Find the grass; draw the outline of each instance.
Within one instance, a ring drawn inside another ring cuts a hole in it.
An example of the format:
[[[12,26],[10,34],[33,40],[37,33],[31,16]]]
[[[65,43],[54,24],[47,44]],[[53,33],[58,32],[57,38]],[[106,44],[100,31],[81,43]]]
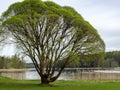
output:
[[[120,82],[108,81],[81,81],[77,80],[71,81],[57,81],[53,83],[52,82],[49,86],[45,86],[41,85],[39,80],[15,80],[3,77],[0,77],[0,90],[120,90]]]

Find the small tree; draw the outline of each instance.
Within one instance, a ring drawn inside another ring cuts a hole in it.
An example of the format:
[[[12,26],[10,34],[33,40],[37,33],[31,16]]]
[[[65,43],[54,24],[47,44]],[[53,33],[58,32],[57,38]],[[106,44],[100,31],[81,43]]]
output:
[[[23,51],[24,51],[25,55],[29,56],[33,63],[37,71],[41,78],[41,83],[44,84],[48,84],[49,82],[53,82],[58,78],[65,67],[68,63],[73,62],[73,61],[78,62],[79,60],[78,56],[82,53],[87,54],[95,53],[104,52],[104,43],[100,37],[95,29],[78,14],[73,8],[66,6],[63,7],[49,1],[43,2],[39,0],[24,0],[23,2],[19,2],[14,4],[9,7],[7,11],[3,13],[2,17],[3,23],[2,21],[3,29],[9,32],[14,38],[14,39],[21,49]],[[62,62],[58,68],[57,66],[61,60]],[[57,69],[58,73],[56,75],[55,72]]]

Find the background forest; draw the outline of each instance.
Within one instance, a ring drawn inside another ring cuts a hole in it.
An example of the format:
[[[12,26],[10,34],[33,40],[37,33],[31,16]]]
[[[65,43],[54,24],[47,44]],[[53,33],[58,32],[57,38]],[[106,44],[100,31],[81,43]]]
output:
[[[24,60],[20,59],[18,55],[14,55],[10,57],[0,56],[0,69],[5,69],[12,68],[16,68],[20,69],[21,68],[25,68],[26,64]]]
[[[120,67],[120,51],[109,51],[111,52],[106,52],[104,60],[101,60],[97,54],[95,55],[91,55],[80,57],[79,63],[78,65],[70,64],[66,67],[71,68],[79,68],[77,67],[82,68],[86,68],[90,67],[88,68],[93,67],[91,68],[98,67],[107,67],[105,68],[110,67]],[[31,63],[26,63],[24,59],[23,61],[18,55],[14,55],[10,57],[0,56],[0,69],[15,68],[32,68],[35,66]],[[59,62],[58,67],[59,67],[62,62]]]

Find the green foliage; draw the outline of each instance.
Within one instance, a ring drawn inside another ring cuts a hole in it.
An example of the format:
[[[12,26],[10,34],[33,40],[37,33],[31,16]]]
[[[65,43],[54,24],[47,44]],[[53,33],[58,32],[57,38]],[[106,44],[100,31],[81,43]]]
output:
[[[103,53],[95,53],[95,54],[81,55],[80,58],[80,63],[79,67],[101,67],[101,65],[104,60]]]
[[[0,57],[0,68],[9,68],[9,61],[6,61],[6,58],[2,57]]]
[[[82,16],[79,14],[77,14],[79,13],[75,11],[75,9],[69,6],[63,6],[64,9],[73,13],[70,13],[74,15],[74,17],[82,17],[80,18],[84,20]]]
[[[48,7],[52,8],[51,7],[58,9],[62,8],[61,7],[61,6],[51,1],[46,1],[44,2]]]
[[[110,58],[109,60],[109,58],[104,61],[102,66],[105,67],[119,67],[118,61],[117,63],[114,59]]]
[[[10,24],[17,24],[15,25],[19,24],[18,25],[22,23],[23,22],[21,18],[24,16],[21,17],[21,15],[19,16],[13,16],[5,21],[3,24],[3,25]]]
[[[69,62],[68,66],[74,67],[78,67],[80,63],[79,60],[79,55],[77,53],[70,51],[68,51],[69,54],[67,55],[71,55],[69,57]]]
[[[3,13],[4,18],[5,17],[8,17],[8,19],[10,15],[11,16],[17,15],[20,14],[18,15],[22,14],[20,15],[25,14],[30,15],[35,12],[40,13],[42,13],[48,8],[42,1],[38,0],[24,0],[24,2],[18,2],[11,5],[8,9],[8,10]]]
[[[106,52],[105,61],[103,62],[103,66],[106,67],[120,67],[120,51],[113,51],[109,52]]]
[[[44,83],[47,83],[55,81],[58,78],[62,71],[65,67],[70,62],[74,64],[78,63],[79,65],[79,57],[82,55],[89,57],[89,58],[93,56],[90,55],[101,54],[97,56],[104,57],[103,53],[105,49],[105,45],[103,41],[97,32],[88,22],[83,19],[81,15],[76,12],[73,8],[66,6],[63,7],[55,3],[50,1],[46,1],[44,2],[40,0],[24,0],[24,1],[17,3],[11,5],[8,9],[2,16],[2,27],[11,34],[12,34],[15,40],[19,46],[27,56],[29,56],[33,62],[36,68],[36,69],[41,77],[41,81],[44,81]],[[61,65],[62,66],[57,69],[59,70],[57,75],[55,77],[54,75],[55,69],[58,64],[61,60],[62,61]]]
[[[4,69],[13,68],[19,68],[17,69],[21,68],[25,68],[26,64],[25,65],[25,61],[21,60],[17,55],[13,55],[15,56],[9,57],[0,56],[0,69]]]

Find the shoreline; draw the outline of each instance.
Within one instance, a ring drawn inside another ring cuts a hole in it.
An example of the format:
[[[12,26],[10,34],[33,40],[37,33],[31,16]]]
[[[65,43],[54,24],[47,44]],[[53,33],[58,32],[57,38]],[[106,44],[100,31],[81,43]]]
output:
[[[20,72],[25,71],[31,71],[33,69],[29,69],[25,68],[23,69],[0,69],[0,72],[7,72],[5,71],[9,72],[13,72],[22,71]]]

